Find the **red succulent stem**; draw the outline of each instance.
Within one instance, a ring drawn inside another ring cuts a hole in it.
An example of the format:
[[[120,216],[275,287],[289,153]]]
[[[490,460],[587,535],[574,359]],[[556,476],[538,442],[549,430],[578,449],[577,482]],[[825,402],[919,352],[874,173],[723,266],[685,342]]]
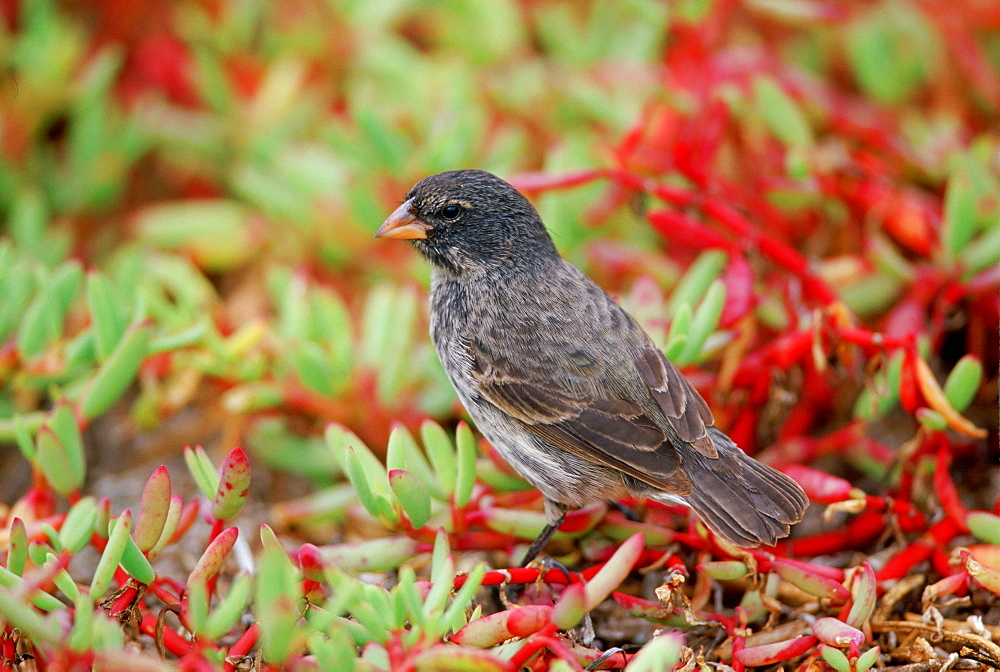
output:
[[[176,631],[169,627],[163,626],[160,634],[157,633],[157,617],[150,614],[143,616],[139,624],[140,631],[149,636],[155,639],[162,636],[162,642],[165,650],[175,655],[182,655],[190,651],[192,647],[192,643],[178,634]]]
[[[866,511],[856,516],[842,528],[793,540],[783,540],[774,545],[773,551],[776,555],[785,556],[808,557],[831,554],[864,547],[869,542],[879,537],[885,530],[885,520],[882,514]]]
[[[876,574],[878,582],[900,579],[908,575],[916,565],[931,557],[933,552],[939,548],[945,547],[960,531],[960,527],[950,518],[944,518],[930,527],[923,537],[912,542],[888,560]]]
[[[916,376],[916,359],[917,355],[914,348],[906,348],[902,366],[900,371],[899,394],[900,406],[909,414],[914,414],[922,404],[922,398]]]
[[[925,534],[925,538],[932,542],[936,547],[945,548],[962,530],[963,526],[950,517],[946,517],[932,524]]]
[[[466,511],[462,508],[456,505],[453,496],[449,503],[452,522],[452,535],[461,538],[467,531],[467,520]]]
[[[711,249],[715,248],[725,250],[732,255],[741,254],[740,247],[716,231],[684,214],[673,210],[656,210],[648,213],[648,218],[654,229],[673,242],[692,249]]]
[[[540,576],[544,583],[554,585],[567,585],[567,575],[560,569],[550,569],[542,573],[539,569],[531,567],[488,571],[484,574],[482,585],[500,585],[504,583],[517,584],[527,584],[537,582]],[[453,585],[456,590],[462,586],[467,579],[467,575],[457,575]],[[570,573],[568,583],[578,582],[584,573]],[[587,570],[585,578],[593,575],[604,564],[601,564]]]
[[[963,597],[967,594],[968,590],[969,575],[965,570],[954,572],[954,568],[949,568],[949,572],[945,573],[943,578],[932,584],[925,589],[925,594],[929,593],[936,597],[954,596]]]
[[[952,562],[951,554],[940,548],[936,548],[932,551],[931,558],[931,564],[934,571],[943,576],[947,576],[951,573],[955,571],[955,567]]]
[[[549,623],[536,633],[528,638],[521,647],[509,660],[511,670],[519,670],[529,660],[543,649],[547,649],[559,658],[564,660],[574,667],[580,666],[570,650],[565,646],[561,640],[554,636],[559,627],[553,623]]]
[[[947,444],[943,441],[938,449],[933,477],[934,491],[946,514],[962,532],[968,532],[968,527],[966,523],[967,511],[961,501],[956,487],[949,473],[950,461],[950,454]]]
[[[732,664],[734,672],[743,672],[745,668],[743,664],[738,659],[736,654],[746,646],[746,636],[749,634],[747,630],[747,617],[743,607],[736,607],[738,621],[727,627],[727,633],[732,639]]]
[[[894,338],[879,332],[875,332],[859,328],[841,326],[830,330],[841,340],[861,346],[868,352],[875,352],[883,350],[891,351],[897,349],[914,347],[914,341],[912,335]]]
[[[876,573],[876,578],[879,583],[887,581],[900,579],[909,574],[913,567],[929,558],[933,550],[933,546],[927,541],[922,538],[911,543],[889,559]]]
[[[211,529],[209,535],[208,542],[210,543],[216,539],[226,527],[226,521],[216,518],[212,518],[212,524]]]
[[[156,581],[148,586],[148,591],[165,603],[169,605],[175,605],[180,603],[180,592],[173,592],[160,584],[167,580],[159,576]]]
[[[186,586],[169,576],[157,575],[157,579],[149,588],[154,594],[166,603],[170,604],[171,600],[165,598],[172,598],[172,602],[176,603],[180,601],[180,597],[186,590]]]
[[[588,169],[557,174],[542,172],[521,173],[511,177],[509,182],[521,192],[532,195],[555,190],[566,189],[587,184],[607,176],[607,171],[600,169]]]
[[[139,595],[139,590],[135,582],[130,582],[126,577],[125,582],[125,587],[115,599],[108,609],[109,616],[115,617],[130,610],[135,605]],[[123,582],[119,577],[119,583]]]
[[[389,662],[389,669],[400,672],[412,672],[415,668],[415,664],[411,659],[403,644],[400,631],[393,631],[389,640],[385,646]]]
[[[713,199],[706,199],[703,208],[706,214],[717,221],[736,236],[754,242],[756,248],[775,263],[803,280],[807,294],[825,306],[838,300],[836,293],[812,270],[806,258],[794,248],[767,233],[729,205]]]

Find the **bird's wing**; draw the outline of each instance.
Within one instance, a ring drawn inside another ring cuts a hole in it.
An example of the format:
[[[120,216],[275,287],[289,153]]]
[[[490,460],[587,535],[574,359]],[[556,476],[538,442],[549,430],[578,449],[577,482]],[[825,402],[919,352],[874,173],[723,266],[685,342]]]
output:
[[[636,367],[643,381],[648,387],[659,407],[666,416],[670,426],[680,439],[705,456],[711,458],[718,458],[718,453],[708,432],[708,427],[714,426],[714,417],[706,402],[677,368],[653,343],[649,342],[636,358]]]
[[[691,485],[681,468],[682,457],[675,444],[689,445],[707,458],[718,456],[707,430],[714,420],[704,400],[643,333],[645,344],[631,362],[616,362],[586,370],[573,365],[573,356],[513,359],[495,355],[479,341],[469,341],[469,354],[479,394],[506,413],[522,422],[529,431],[555,445],[589,460],[617,469],[654,486],[678,495],[690,494]]]

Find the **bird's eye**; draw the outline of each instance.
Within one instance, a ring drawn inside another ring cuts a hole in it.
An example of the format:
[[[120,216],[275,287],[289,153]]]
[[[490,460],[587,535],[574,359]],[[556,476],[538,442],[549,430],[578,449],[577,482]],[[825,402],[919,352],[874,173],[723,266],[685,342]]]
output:
[[[447,220],[456,220],[462,213],[462,208],[460,205],[452,203],[445,206],[439,211],[441,217]]]

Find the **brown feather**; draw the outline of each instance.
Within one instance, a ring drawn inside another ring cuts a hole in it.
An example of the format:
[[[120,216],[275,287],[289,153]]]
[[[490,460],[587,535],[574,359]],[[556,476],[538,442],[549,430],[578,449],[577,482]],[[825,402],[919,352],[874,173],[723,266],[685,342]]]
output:
[[[527,367],[507,368],[501,372],[479,344],[472,344],[472,351],[479,393],[504,412],[524,423],[528,432],[578,456],[624,472],[652,486],[677,495],[690,493],[690,481],[680,470],[681,462],[667,432],[635,402],[612,396],[572,396],[559,381],[566,381],[561,377],[526,380],[531,371]]]
[[[717,458],[718,454],[711,439],[707,436],[707,427],[714,425],[714,418],[706,402],[674,365],[663,354],[658,348],[650,344],[636,359],[636,366],[642,379],[649,387],[652,395],[666,415],[672,427],[680,439],[692,445],[697,451],[710,458]]]
[[[788,534],[791,525],[801,520],[808,502],[801,488],[788,477],[746,455],[728,436],[713,426],[709,431],[720,454],[720,459],[709,459],[701,455],[685,456],[684,468],[694,486],[686,501],[714,531],[742,546],[771,545]]]

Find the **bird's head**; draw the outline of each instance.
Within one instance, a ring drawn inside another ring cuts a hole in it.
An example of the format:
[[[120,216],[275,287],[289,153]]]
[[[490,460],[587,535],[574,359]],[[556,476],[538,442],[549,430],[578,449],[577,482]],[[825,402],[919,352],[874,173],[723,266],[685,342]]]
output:
[[[520,263],[556,254],[554,246],[535,208],[511,185],[488,172],[477,170],[457,170],[432,175],[418,182],[410,191],[403,202],[376,231],[375,238],[408,239],[435,266],[453,275]]]

